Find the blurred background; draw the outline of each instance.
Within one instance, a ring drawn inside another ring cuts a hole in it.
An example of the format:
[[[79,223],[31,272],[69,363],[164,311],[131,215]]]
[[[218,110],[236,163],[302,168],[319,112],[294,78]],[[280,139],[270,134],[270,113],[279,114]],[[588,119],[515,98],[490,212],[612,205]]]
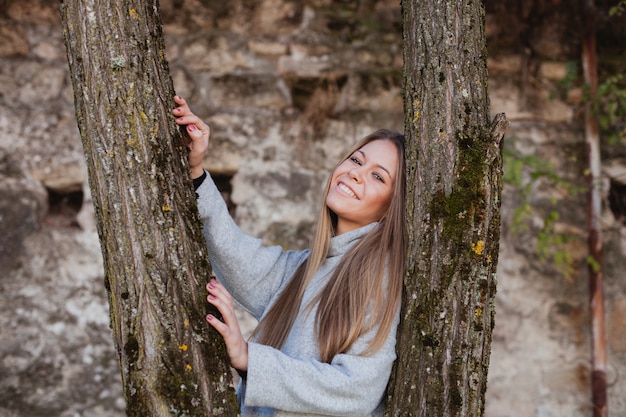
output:
[[[170,68],[177,93],[186,97],[193,108],[212,128],[212,146],[205,166],[211,170],[240,227],[270,243],[298,249],[306,245],[320,189],[334,163],[350,144],[381,126],[403,131],[401,10],[398,0],[233,0],[226,2],[203,0],[161,0],[161,10]],[[125,415],[116,355],[111,336],[100,249],[87,182],[86,166],[76,123],[57,0],[0,0],[0,417],[113,417]],[[511,123],[505,142],[505,174],[496,313],[485,415],[489,417],[524,417],[591,416],[591,405],[587,241],[583,105],[588,96],[582,79],[581,38],[586,16],[574,0],[486,0],[486,27],[492,113],[505,112]],[[596,1],[600,95],[595,109],[601,128],[603,210],[601,214],[606,299],[609,405],[610,416],[626,416],[626,143],[626,6],[618,0]]]

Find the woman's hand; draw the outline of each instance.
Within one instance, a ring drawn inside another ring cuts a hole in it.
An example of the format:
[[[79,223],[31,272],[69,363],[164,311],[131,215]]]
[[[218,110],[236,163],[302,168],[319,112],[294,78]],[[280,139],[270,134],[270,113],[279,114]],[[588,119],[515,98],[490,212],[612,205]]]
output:
[[[213,279],[206,286],[209,295],[207,297],[208,302],[216,307],[222,315],[223,321],[210,314],[205,319],[223,336],[232,367],[241,371],[247,371],[248,367],[248,345],[241,332],[234,309],[231,295],[217,280]]]
[[[197,116],[191,111],[186,101],[181,96],[175,96],[174,101],[178,106],[171,111],[176,117],[176,123],[180,126],[184,126],[192,141],[187,145],[189,149],[189,153],[188,158],[191,171],[191,175],[194,179],[200,177],[204,172],[202,164],[203,160],[208,148],[210,133],[210,128]]]

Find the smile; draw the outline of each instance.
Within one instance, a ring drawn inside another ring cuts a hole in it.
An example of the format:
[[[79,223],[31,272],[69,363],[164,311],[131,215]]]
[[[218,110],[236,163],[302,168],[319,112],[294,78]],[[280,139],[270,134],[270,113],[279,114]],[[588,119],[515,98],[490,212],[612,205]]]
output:
[[[352,189],[351,189],[346,185],[342,183],[337,184],[337,188],[343,192],[345,194],[353,198],[358,199],[357,195],[354,193]]]

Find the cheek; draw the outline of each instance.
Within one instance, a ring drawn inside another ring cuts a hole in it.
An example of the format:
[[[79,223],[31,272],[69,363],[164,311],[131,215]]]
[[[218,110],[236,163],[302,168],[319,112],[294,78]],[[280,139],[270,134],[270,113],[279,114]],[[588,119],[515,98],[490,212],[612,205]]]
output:
[[[381,217],[383,216],[389,207],[392,197],[392,193],[388,192],[385,192],[378,196],[377,203],[376,205],[375,203],[376,211],[376,217],[380,218]]]
[[[336,178],[344,172],[348,170],[349,170],[349,165],[348,160],[345,160],[337,166],[336,167],[333,171],[331,175],[331,178],[335,179]]]
[[[381,215],[385,213],[389,207],[391,203],[392,192],[387,192],[380,196],[380,210],[382,211]]]

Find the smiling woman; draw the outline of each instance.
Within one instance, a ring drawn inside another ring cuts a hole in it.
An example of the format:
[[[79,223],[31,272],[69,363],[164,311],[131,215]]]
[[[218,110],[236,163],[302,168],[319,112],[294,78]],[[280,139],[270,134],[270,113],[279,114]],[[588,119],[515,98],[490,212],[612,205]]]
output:
[[[385,212],[393,194],[398,162],[398,153],[393,142],[386,140],[377,140],[366,144],[341,163],[334,171],[331,178],[331,183],[326,198],[326,205],[337,217],[337,223],[335,229],[337,235],[353,230],[379,220]]]
[[[206,319],[224,338],[232,365],[242,376],[238,392],[242,416],[323,415],[381,416],[384,408],[384,394],[395,357],[396,328],[399,318],[405,250],[404,210],[405,190],[404,137],[395,131],[379,130],[363,138],[337,165],[327,183],[315,232],[308,251],[284,251],[279,247],[264,247],[260,240],[245,234],[235,225],[211,177],[201,165],[209,143],[210,128],[190,110],[184,99],[176,97],[177,108],[173,110],[178,124],[185,127],[191,138],[189,160],[211,263],[218,278],[207,285],[209,303],[215,305],[223,316],[222,321],[210,314]],[[233,298],[260,322],[248,343],[243,339],[233,307]]]

